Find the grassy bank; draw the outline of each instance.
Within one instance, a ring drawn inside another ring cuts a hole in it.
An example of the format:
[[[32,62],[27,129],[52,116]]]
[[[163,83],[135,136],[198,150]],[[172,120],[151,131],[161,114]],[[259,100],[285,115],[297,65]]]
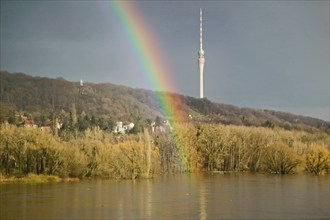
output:
[[[1,174],[0,175],[0,183],[32,183],[30,184],[42,183],[61,182],[62,180],[60,177],[52,175],[48,175],[40,174],[42,175],[33,174],[29,174],[23,177],[19,177],[21,178],[10,176],[12,177],[7,177]]]

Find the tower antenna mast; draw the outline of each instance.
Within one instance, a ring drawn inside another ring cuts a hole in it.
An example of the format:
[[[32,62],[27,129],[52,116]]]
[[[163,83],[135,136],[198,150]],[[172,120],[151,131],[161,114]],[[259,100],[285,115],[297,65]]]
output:
[[[205,60],[204,56],[205,54],[203,49],[202,34],[202,10],[200,7],[200,47],[198,53],[198,61],[200,77],[200,97],[201,99],[204,98],[203,87],[203,75]]]

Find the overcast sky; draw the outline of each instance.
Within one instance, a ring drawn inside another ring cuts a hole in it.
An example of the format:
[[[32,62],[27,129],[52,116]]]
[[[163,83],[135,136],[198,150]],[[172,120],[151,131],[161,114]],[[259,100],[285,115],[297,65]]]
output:
[[[206,62],[204,72],[204,96],[214,102],[232,104],[237,106],[279,110],[320,118],[329,121],[329,1],[265,1],[139,1],[134,4],[142,13],[145,21],[154,35],[171,70],[170,77],[176,84],[176,92],[189,96],[199,97],[199,75],[197,63],[197,54],[199,47],[199,7],[203,8],[203,44]],[[145,76],[136,76],[136,71],[139,67],[132,49],[118,27],[118,21],[109,3],[104,1],[1,1],[1,70],[12,72],[21,72],[36,76],[61,77],[71,81],[106,82],[125,85],[136,88],[152,88]]]

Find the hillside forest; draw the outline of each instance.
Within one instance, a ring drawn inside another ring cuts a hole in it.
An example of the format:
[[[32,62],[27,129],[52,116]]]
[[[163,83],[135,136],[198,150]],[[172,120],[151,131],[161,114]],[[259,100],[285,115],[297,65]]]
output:
[[[149,178],[167,173],[190,172],[210,172],[221,173],[244,172],[257,172],[277,174],[309,173],[315,175],[327,175],[330,171],[330,149],[329,122],[302,116],[268,110],[258,110],[213,103],[208,100],[200,100],[175,94],[166,94],[173,98],[187,117],[175,120],[166,116],[158,102],[156,92],[107,84],[92,84],[82,87],[78,84],[59,79],[51,79],[1,72],[0,157],[0,175],[7,177],[23,177],[29,174],[38,174],[55,175],[60,177],[95,178],[122,178],[126,179]],[[134,122],[134,129],[124,133],[112,132],[117,121]],[[170,126],[166,126],[165,121],[169,121]]]

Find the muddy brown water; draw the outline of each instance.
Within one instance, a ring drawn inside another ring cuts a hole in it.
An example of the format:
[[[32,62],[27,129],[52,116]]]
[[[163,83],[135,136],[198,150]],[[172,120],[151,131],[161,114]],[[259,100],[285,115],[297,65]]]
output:
[[[44,184],[0,184],[0,219],[330,219],[330,208],[329,177],[319,177],[304,175],[292,175],[282,176],[278,175],[244,174],[237,175],[205,174],[182,174],[178,175],[167,175],[153,179],[141,180],[86,180],[78,182],[67,182]]]

